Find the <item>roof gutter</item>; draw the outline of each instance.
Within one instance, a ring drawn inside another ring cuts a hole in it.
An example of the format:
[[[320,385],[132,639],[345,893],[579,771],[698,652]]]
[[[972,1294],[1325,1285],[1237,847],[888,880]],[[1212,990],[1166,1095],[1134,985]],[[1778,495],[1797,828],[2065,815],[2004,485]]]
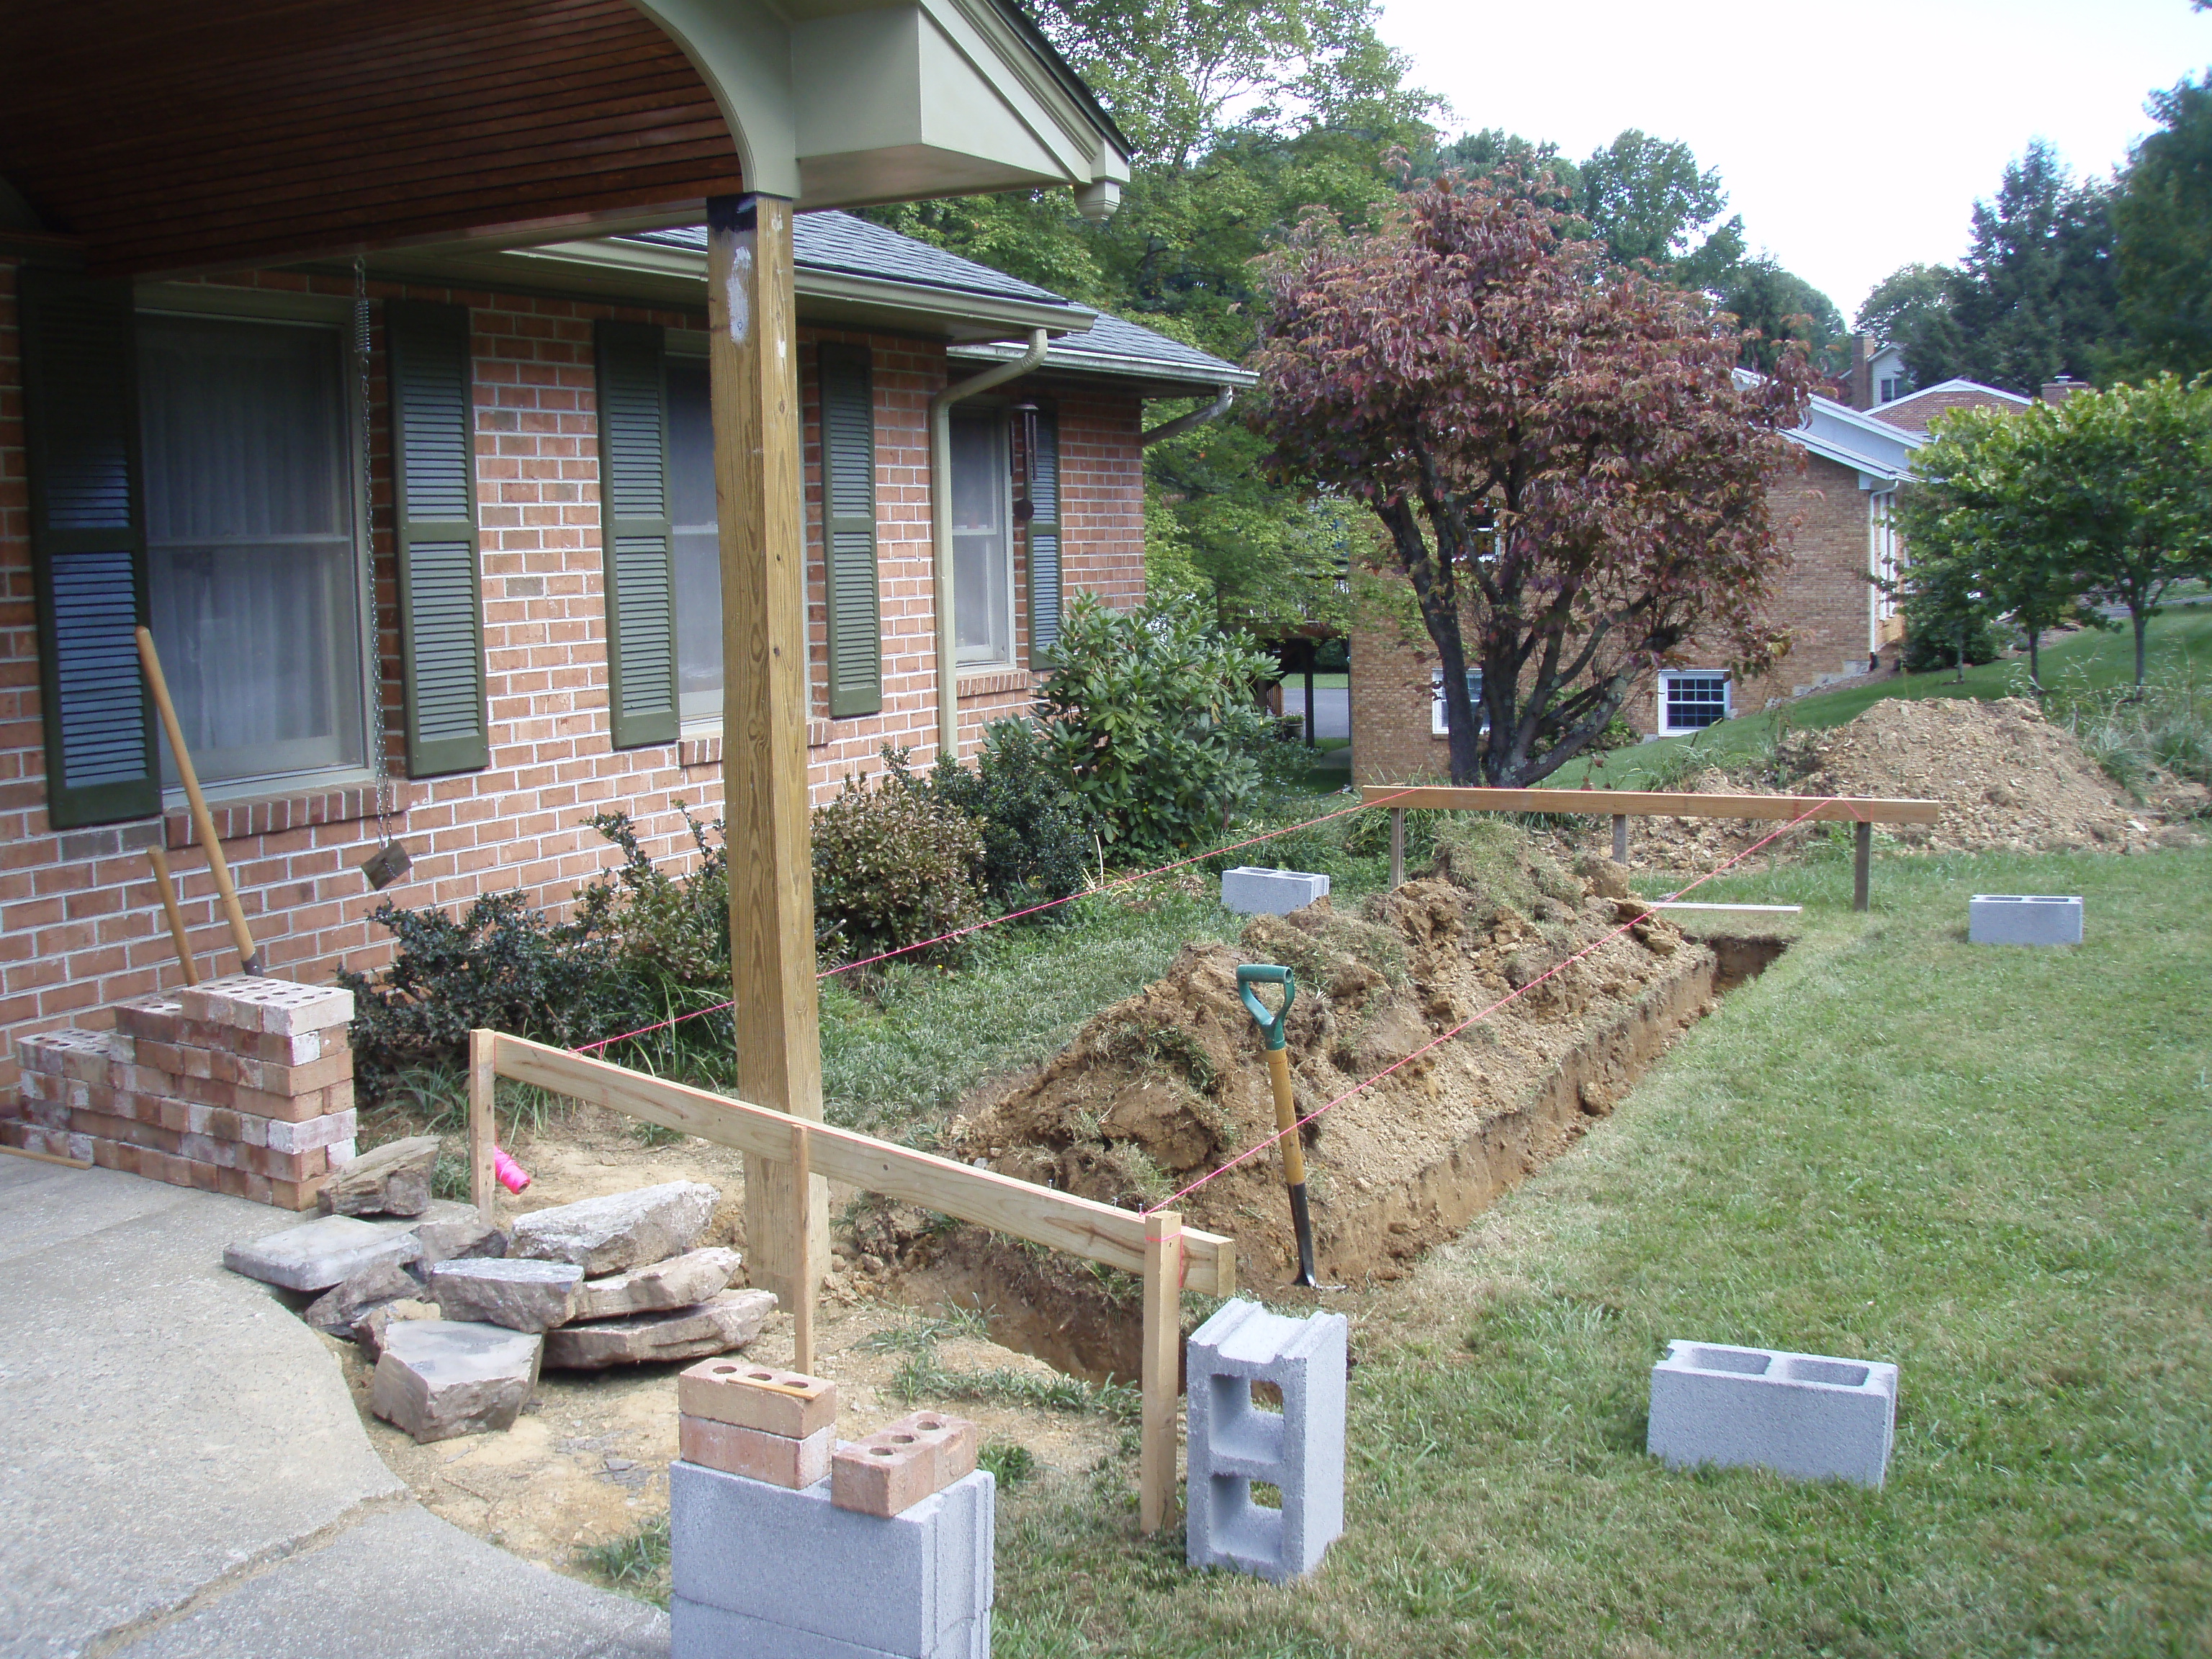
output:
[[[1224,385],[1218,388],[1217,396],[1211,404],[1170,420],[1159,426],[1143,432],[1140,438],[1140,448],[1175,437],[1217,418],[1227,411],[1236,395],[1235,386]]]
[[[1019,357],[951,385],[933,397],[929,405],[933,595],[936,620],[936,687],[939,717],[938,754],[957,762],[959,757],[958,674],[951,504],[950,410],[954,404],[1030,372],[1044,361],[1049,339],[1046,329],[1032,329],[1027,350]]]

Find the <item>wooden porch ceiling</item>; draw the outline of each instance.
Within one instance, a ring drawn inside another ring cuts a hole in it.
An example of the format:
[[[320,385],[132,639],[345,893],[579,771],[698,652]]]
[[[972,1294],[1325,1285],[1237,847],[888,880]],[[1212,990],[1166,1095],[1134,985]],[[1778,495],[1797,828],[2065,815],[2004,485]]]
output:
[[[137,275],[182,272],[562,227],[670,222],[696,214],[703,198],[744,190],[738,150],[709,88],[669,35],[627,0],[238,0],[199,8],[151,0],[0,0],[0,176],[27,200],[46,229],[76,240],[94,273]]]

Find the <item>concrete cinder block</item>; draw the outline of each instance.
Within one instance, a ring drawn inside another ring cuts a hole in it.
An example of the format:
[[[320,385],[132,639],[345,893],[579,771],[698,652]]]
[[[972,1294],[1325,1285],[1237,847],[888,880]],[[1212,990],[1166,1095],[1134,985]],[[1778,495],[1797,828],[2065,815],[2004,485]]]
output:
[[[1330,893],[1330,878],[1328,875],[1243,866],[1223,872],[1222,902],[1226,908],[1242,914],[1287,914]]]
[[[888,1650],[866,1647],[811,1634],[676,1596],[671,1600],[672,1659],[902,1659]],[[930,1651],[929,1659],[990,1659],[990,1614],[988,1610],[941,1638]]]
[[[743,1653],[799,1654],[800,1636],[845,1644],[861,1652],[923,1659],[963,1651],[951,1644],[988,1612],[994,1598],[995,1482],[988,1470],[979,1470],[888,1520],[834,1506],[827,1481],[795,1492],[680,1461],[670,1466],[672,1589],[678,1599],[790,1633],[786,1645],[753,1648],[677,1647],[685,1659]]]
[[[1342,1531],[1348,1323],[1344,1316],[1316,1312],[1303,1321],[1273,1314],[1255,1304],[1233,1299],[1206,1321],[1188,1341],[1187,1557],[1192,1566],[1224,1566],[1281,1583],[1311,1571]],[[1285,1407],[1279,1414],[1253,1403],[1254,1383],[1271,1382],[1279,1389]],[[1255,1480],[1273,1484],[1282,1496],[1279,1510],[1256,1504],[1249,1490]]]
[[[2083,908],[2079,896],[2029,896],[1974,895],[1970,897],[1970,942],[1977,944],[2043,945],[2077,945],[2082,942]]]
[[[1647,1449],[1672,1466],[1763,1467],[1800,1480],[1838,1478],[1878,1488],[1882,1485],[1893,1440],[1898,1370],[1895,1364],[1676,1340],[1653,1368]]]

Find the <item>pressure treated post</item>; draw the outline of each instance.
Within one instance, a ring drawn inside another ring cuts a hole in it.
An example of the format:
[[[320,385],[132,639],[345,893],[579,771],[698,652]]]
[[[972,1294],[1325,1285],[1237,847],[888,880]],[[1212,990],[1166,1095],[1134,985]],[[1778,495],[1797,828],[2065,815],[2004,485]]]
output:
[[[488,1029],[471,1030],[469,1039],[469,1107],[468,1127],[471,1200],[485,1224],[494,1224],[495,1116],[495,1033]]]
[[[1627,860],[1628,841],[1628,817],[1625,814],[1615,814],[1613,818],[1613,858],[1615,862],[1625,864]]]
[[[1854,910],[1863,912],[1869,910],[1870,895],[1870,869],[1872,832],[1872,822],[1862,820],[1854,824],[1855,854],[1854,860]]]
[[[738,1092],[745,1099],[819,1121],[822,1110],[805,731],[808,711],[807,614],[791,203],[777,197],[750,195],[708,200],[709,366],[723,608],[725,820],[728,857]],[[749,1155],[745,1168],[746,1234],[750,1281],[793,1307],[817,1280],[827,1250],[826,1191],[799,1205],[791,1163]]]
[[[1390,824],[1389,854],[1390,862],[1390,886],[1394,889],[1404,884],[1405,813],[1403,808],[1392,808],[1389,814]]]
[[[1162,1212],[1146,1215],[1140,1377],[1142,1407],[1139,1480],[1139,1524],[1146,1534],[1158,1531],[1172,1516],[1176,1476],[1177,1404],[1180,1388],[1180,1298],[1183,1265],[1182,1228],[1179,1212]]]

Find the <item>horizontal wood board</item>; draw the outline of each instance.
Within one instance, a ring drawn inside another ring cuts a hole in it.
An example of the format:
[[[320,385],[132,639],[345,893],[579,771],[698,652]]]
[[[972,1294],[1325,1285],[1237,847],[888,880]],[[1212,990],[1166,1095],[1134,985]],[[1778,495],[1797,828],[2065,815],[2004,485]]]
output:
[[[1809,822],[1936,823],[1943,806],[1941,801],[1911,799],[1840,798],[1825,802],[1819,797],[1530,788],[1523,789],[1368,785],[1361,788],[1364,804],[1399,809],[1454,810],[1574,813],[1598,816],[1705,817],[1791,821],[1803,816]]]

